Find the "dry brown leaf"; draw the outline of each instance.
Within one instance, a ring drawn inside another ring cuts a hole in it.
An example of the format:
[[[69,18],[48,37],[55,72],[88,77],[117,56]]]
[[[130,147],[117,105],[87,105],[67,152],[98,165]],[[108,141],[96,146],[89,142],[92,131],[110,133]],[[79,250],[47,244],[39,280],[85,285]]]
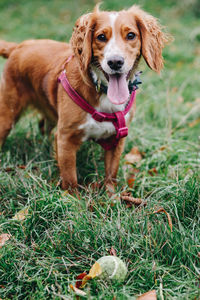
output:
[[[166,145],[162,145],[164,146],[161,146],[159,150],[162,151],[163,151],[169,147]]]
[[[129,164],[125,164],[123,167],[123,169],[127,183],[130,188],[134,188],[133,187],[135,183],[136,178],[137,174],[141,171],[137,168],[134,168],[133,166]]]
[[[183,103],[184,102],[184,98],[181,96],[180,95],[177,99],[178,104],[179,103]]]
[[[195,101],[196,104],[200,104],[200,98],[196,98]]]
[[[176,93],[178,90],[178,86],[177,88],[176,86],[172,88],[171,91],[172,93]]]
[[[14,171],[14,168],[12,167],[7,167],[3,170],[6,172],[9,172]]]
[[[14,217],[12,219],[14,220],[21,221],[25,220],[27,215],[28,215],[28,208],[25,208],[16,213]]]
[[[142,159],[142,155],[138,148],[139,147],[133,147],[129,153],[125,155],[125,163],[127,164],[131,164],[140,162]]]
[[[129,188],[133,188],[133,187],[135,183],[135,176],[134,175],[130,176],[127,180],[127,181]]]
[[[86,296],[87,294],[83,291],[77,288],[71,284],[69,285],[72,290],[74,291],[77,296]]]
[[[88,275],[87,275],[83,278],[81,288],[83,288],[89,280],[94,278],[100,275],[101,275],[102,271],[101,267],[99,263],[95,262],[91,269],[90,270]]]
[[[189,127],[193,128],[194,127],[200,123],[200,118],[197,119],[189,123]]]
[[[86,275],[83,279],[81,284],[80,287],[80,288],[84,288],[88,281],[92,279],[93,278],[89,275]]]
[[[6,242],[6,241],[10,239],[11,235],[6,233],[5,234],[1,234],[0,237],[0,248],[2,248]]]
[[[154,290],[147,292],[138,297],[137,300],[157,300],[156,291]]]
[[[109,252],[111,254],[109,255],[116,256],[117,256],[116,250],[112,247],[114,246],[112,246]]]
[[[17,167],[23,170],[27,168],[26,167],[25,165],[21,165],[17,166]]]
[[[123,192],[123,194],[122,192],[120,196],[121,200],[122,200],[129,204],[139,205],[143,204],[142,205],[146,206],[147,202],[140,198],[135,198],[131,196],[131,193],[127,192]]]
[[[195,47],[194,52],[194,53],[196,56],[200,56],[200,47],[199,46]]]
[[[160,209],[154,212],[154,214],[158,213],[163,212],[166,214],[168,221],[171,232],[172,232],[172,226],[173,228],[172,223],[172,222],[170,214],[167,212],[166,211],[164,208],[160,208]]]
[[[82,284],[82,281],[85,276],[87,276],[87,274],[88,273],[84,272],[80,274],[76,277],[76,281],[75,286],[76,288],[80,288]]]
[[[188,108],[192,108],[194,105],[194,103],[192,102],[187,102],[186,105]]]
[[[159,174],[158,173],[157,169],[155,167],[150,169],[149,168],[148,173],[152,176]]]
[[[93,278],[97,277],[98,276],[102,273],[102,270],[100,264],[97,262],[95,262],[95,263],[90,270],[88,275],[92,277]]]

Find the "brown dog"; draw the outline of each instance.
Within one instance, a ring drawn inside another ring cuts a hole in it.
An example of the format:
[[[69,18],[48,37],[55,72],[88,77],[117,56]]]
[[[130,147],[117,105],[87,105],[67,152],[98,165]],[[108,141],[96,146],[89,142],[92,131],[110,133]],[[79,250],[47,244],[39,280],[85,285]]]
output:
[[[91,115],[85,111],[71,99],[57,79],[64,67],[69,82],[79,95],[98,111],[102,112],[111,113],[124,110],[129,100],[129,92],[128,85],[133,79],[139,61],[142,55],[150,68],[159,73],[163,66],[162,50],[168,39],[167,35],[161,31],[161,28],[156,19],[136,6],[132,6],[130,9],[117,12],[100,11],[97,5],[93,12],[82,16],[77,21],[69,44],[48,40],[29,40],[18,44],[0,41],[0,54],[8,59],[2,77],[0,87],[0,145],[2,145],[10,130],[24,108],[31,103],[40,110],[53,126],[57,126],[57,158],[64,189],[77,186],[76,163],[76,153],[83,141],[92,138],[96,140],[107,139],[115,134],[115,128],[112,122],[99,122],[93,119]],[[116,179],[120,157],[124,147],[124,138],[121,138],[117,146],[105,151],[105,181],[107,185],[112,185]],[[133,116],[135,106],[134,104],[124,120],[129,124]],[[105,85],[107,92],[95,88],[96,83]],[[66,62],[71,55],[70,61]]]

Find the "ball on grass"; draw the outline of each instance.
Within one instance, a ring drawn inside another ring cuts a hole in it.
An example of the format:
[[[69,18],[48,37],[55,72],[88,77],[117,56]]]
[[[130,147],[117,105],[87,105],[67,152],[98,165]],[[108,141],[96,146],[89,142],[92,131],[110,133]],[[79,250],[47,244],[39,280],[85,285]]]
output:
[[[115,256],[104,256],[97,260],[101,268],[102,272],[99,278],[104,279],[109,279],[120,282],[123,282],[126,276],[128,270],[124,262],[119,258]]]

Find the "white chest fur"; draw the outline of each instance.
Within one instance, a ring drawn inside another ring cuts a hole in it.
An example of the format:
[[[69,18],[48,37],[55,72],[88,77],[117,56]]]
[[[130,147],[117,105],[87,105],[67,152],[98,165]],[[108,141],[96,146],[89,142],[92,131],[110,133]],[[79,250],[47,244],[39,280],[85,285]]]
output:
[[[87,114],[86,122],[78,127],[84,131],[84,135],[82,141],[85,141],[91,138],[96,140],[108,138],[116,133],[114,125],[110,121],[100,122],[94,120],[90,114]],[[107,95],[102,95],[100,98],[100,105],[97,107],[95,107],[96,110],[100,112],[111,113],[124,110],[126,103],[122,105],[118,105],[112,104],[108,98],[107,99]],[[128,121],[129,117],[129,112],[125,117],[126,122]]]

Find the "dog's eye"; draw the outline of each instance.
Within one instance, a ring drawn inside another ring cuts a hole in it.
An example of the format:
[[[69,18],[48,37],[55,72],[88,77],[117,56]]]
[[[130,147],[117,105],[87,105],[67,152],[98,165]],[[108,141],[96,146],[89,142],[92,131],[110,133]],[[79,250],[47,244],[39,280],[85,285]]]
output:
[[[103,34],[101,34],[97,36],[97,39],[102,42],[105,42],[107,39],[105,35]]]
[[[135,33],[131,32],[128,33],[126,38],[128,39],[126,40],[131,40],[135,39],[136,35]]]

